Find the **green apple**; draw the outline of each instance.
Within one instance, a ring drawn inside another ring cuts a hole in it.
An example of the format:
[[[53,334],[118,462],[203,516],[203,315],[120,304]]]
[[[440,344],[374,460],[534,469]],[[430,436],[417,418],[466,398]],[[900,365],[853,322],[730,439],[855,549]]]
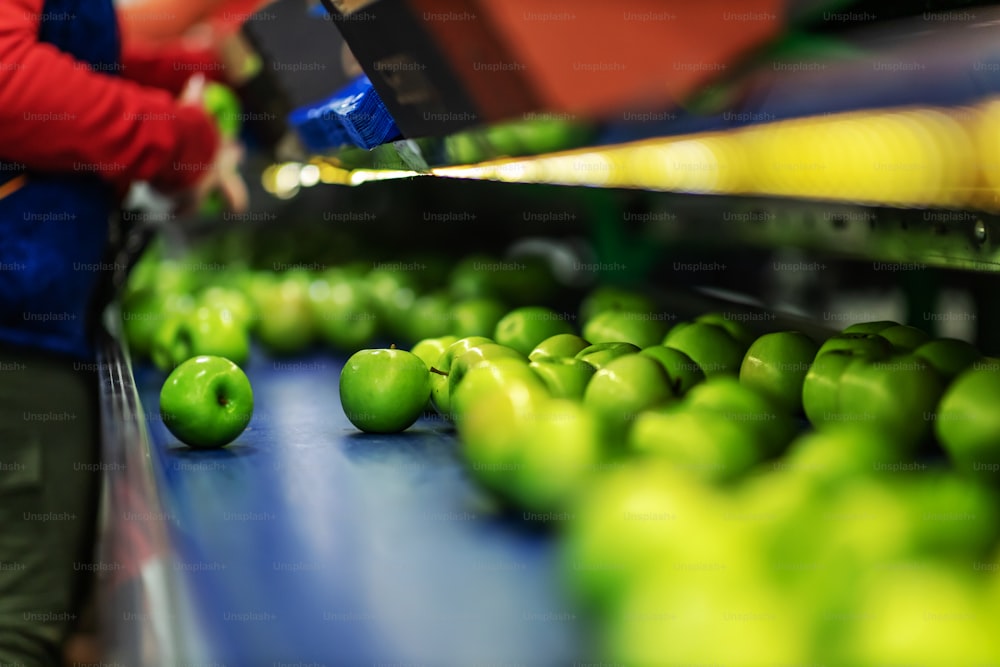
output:
[[[803,381],[802,396],[803,411],[813,426],[819,428],[827,424],[836,422],[839,416],[839,401],[840,379],[848,365],[856,359],[848,349],[839,349],[817,355]]]
[[[603,440],[597,418],[576,401],[555,398],[543,402],[533,411],[519,448],[516,472],[509,493],[520,507],[533,512],[565,512],[598,471],[604,456]],[[554,361],[537,363],[559,363]]]
[[[606,612],[648,571],[665,563],[718,563],[733,570],[754,561],[754,551],[745,547],[727,519],[731,509],[719,493],[665,462],[652,460],[626,461],[595,478],[575,504],[574,519],[567,524],[564,538],[559,545],[560,572],[573,598],[592,610]],[[691,576],[692,572],[678,572],[683,576]]]
[[[694,322],[688,321],[679,321],[668,328],[661,343],[663,346],[667,346],[672,337],[676,335],[686,327],[691,325]]]
[[[670,379],[658,361],[638,354],[628,354],[612,360],[595,373],[586,388],[583,399],[585,406],[597,415],[609,439],[615,440],[623,437],[640,412],[654,406],[666,404],[676,400]]]
[[[647,347],[654,345],[661,341],[665,333],[665,326],[664,321],[654,318],[658,313],[617,310],[609,310],[600,313],[586,323],[583,329],[583,337],[594,343],[619,342],[629,342],[640,348]]]
[[[181,442],[195,448],[215,448],[225,446],[234,440],[244,431],[252,416],[254,405],[252,388],[244,372],[230,360],[215,356],[198,356],[181,363],[168,376],[160,392],[160,412],[165,426]]]
[[[163,321],[154,334],[151,342],[150,357],[154,364],[160,371],[169,372],[182,362],[194,356],[191,352],[191,342],[187,337],[180,334],[187,316],[176,314]]]
[[[817,358],[822,355],[835,350],[844,350],[855,356],[877,359],[884,359],[893,354],[893,348],[891,343],[877,334],[863,333],[842,333],[827,339],[820,347],[817,353]]]
[[[937,438],[955,466],[964,473],[996,484],[1000,471],[1000,412],[997,408],[1000,403],[1000,367],[978,363],[979,368],[970,368],[958,376],[944,394],[937,408],[935,427]]]
[[[235,320],[242,323],[248,331],[255,327],[258,316],[255,311],[253,303],[248,296],[241,291],[232,287],[211,286],[204,289],[198,296],[198,304],[229,311]]]
[[[436,337],[455,333],[451,299],[446,293],[437,292],[419,296],[414,301],[408,312],[408,321],[404,335],[409,340],[417,340]]]
[[[492,336],[498,323],[506,313],[507,309],[502,302],[497,299],[489,297],[475,297],[461,300],[451,306],[451,323],[452,333],[459,337],[478,336]]]
[[[540,343],[553,335],[574,333],[573,327],[567,320],[565,314],[561,314],[549,308],[537,306],[525,306],[509,312],[497,323],[494,336],[497,343],[513,348],[526,356]]]
[[[680,470],[706,482],[723,482],[738,478],[763,459],[766,449],[761,440],[762,436],[758,431],[746,427],[738,421],[722,418],[714,411],[693,408],[684,404],[676,404],[663,408],[646,410],[640,414],[628,434],[627,447],[630,452],[646,456],[653,456],[669,462]]]
[[[869,576],[855,598],[852,631],[845,644],[846,661],[837,664],[876,665],[943,665],[967,667],[996,664],[998,652],[994,638],[994,614],[984,603],[981,584],[968,570],[964,571],[928,561],[917,561],[905,567],[887,568]]]
[[[194,310],[195,300],[187,294],[165,293],[149,288],[133,291],[124,297],[122,308],[123,331],[131,353],[139,358],[150,356],[158,330],[169,320],[175,316],[185,316]]]
[[[533,361],[545,358],[573,358],[580,352],[592,344],[576,334],[557,334],[540,342],[531,352],[528,356]]]
[[[455,336],[450,335],[433,338],[430,338],[419,341],[409,351],[422,360],[429,369],[440,359],[446,348],[459,339]]]
[[[640,352],[640,348],[630,343],[624,342],[612,342],[608,343],[600,343],[591,345],[583,349],[576,354],[575,358],[581,360],[585,361],[598,370],[615,359]]]
[[[745,667],[806,665],[812,662],[808,643],[811,627],[799,601],[774,588],[762,575],[731,571],[731,558],[719,561],[665,562],[659,567],[648,571],[623,594],[619,603],[610,610],[602,627],[602,662],[611,665],[648,666],[740,666]],[[857,663],[886,665],[890,663]]]
[[[844,329],[841,333],[848,334],[876,334],[888,328],[898,326],[900,323],[893,321],[874,321],[872,322],[864,322],[852,324]]]
[[[593,366],[586,362],[575,358],[553,357],[545,357],[530,362],[529,366],[544,383],[554,398],[582,400],[586,387],[596,370]]]
[[[804,381],[818,350],[816,343],[806,335],[796,331],[783,331],[763,335],[751,344],[741,364],[739,378],[742,383],[768,395],[789,414],[799,414],[802,410],[802,390]]]
[[[315,325],[309,299],[308,285],[301,278],[294,277],[275,280],[259,287],[255,304],[260,317],[256,330],[257,335],[261,342],[274,354],[294,354],[302,351],[310,345],[314,339]]]
[[[967,368],[984,357],[972,344],[957,339],[949,338],[937,338],[921,345],[914,350],[914,355],[926,360],[948,383]]]
[[[350,357],[345,364],[340,375],[339,389],[342,407],[349,420],[360,430],[372,433],[392,433],[404,430],[413,424],[421,414],[427,402],[430,392],[430,380],[427,368],[421,359],[407,351],[391,348],[361,350]]]
[[[705,375],[701,368],[688,356],[681,351],[661,345],[652,345],[641,350],[639,354],[653,358],[661,364],[669,377],[675,394],[682,397],[694,386],[705,380]]]
[[[485,343],[470,348],[452,362],[448,375],[449,387],[449,395],[453,397],[457,388],[469,370],[480,363],[486,361],[494,361],[500,359],[512,359],[520,362],[527,368],[528,360],[526,356],[510,347],[494,343]]]
[[[713,312],[701,315],[695,318],[694,322],[713,324],[722,328],[731,336],[746,347],[749,347],[754,341],[756,337],[750,329],[742,322],[735,318],[734,314]]]
[[[184,318],[177,333],[179,339],[186,341],[190,348],[188,356],[196,356],[205,355],[225,357],[238,365],[244,364],[249,356],[249,337],[244,321],[238,320],[231,310],[204,306],[200,306],[192,313]],[[174,358],[178,363],[182,359]]]
[[[1000,494],[996,488],[956,474],[949,470],[924,470],[931,466],[918,464],[909,466],[921,470],[915,475],[905,477],[907,484],[901,486],[901,493],[916,516],[913,549],[914,555],[928,555],[933,554],[956,559],[987,559],[991,556],[1000,532]]]
[[[377,264],[375,268],[366,275],[365,279],[370,297],[373,303],[381,324],[388,334],[408,338],[408,327],[410,323],[410,311],[418,293],[417,279],[409,272],[399,271]]]
[[[763,455],[768,456],[782,453],[797,432],[796,423],[786,411],[766,394],[760,392],[730,376],[716,376],[694,387],[687,396],[685,403],[691,409],[710,411],[725,420],[738,424],[742,430],[757,432]]]
[[[785,457],[775,465],[776,469],[812,480],[816,483],[836,485],[854,477],[883,474],[918,466],[914,461],[900,461],[901,448],[889,434],[852,423],[833,424],[821,431],[812,431],[802,435],[792,442]]]
[[[653,312],[657,310],[657,306],[653,300],[638,292],[614,286],[600,286],[592,290],[582,301],[579,309],[580,321],[589,322],[598,314],[607,311],[620,310],[638,312]]]
[[[331,272],[328,272],[310,284],[308,291],[308,298],[312,319],[319,334],[324,341],[336,349],[352,352],[370,343],[377,331],[377,320],[373,305],[367,293],[365,283],[360,280]]]
[[[453,360],[477,345],[493,343],[492,339],[479,336],[460,338],[448,346],[431,368],[431,404],[438,413],[446,417],[450,415],[449,376]]]
[[[529,372],[521,361],[502,359],[481,364],[470,370],[458,389],[454,402],[461,406],[456,417],[456,426],[460,440],[460,453],[471,475],[482,484],[502,497],[509,498],[521,465],[519,459],[532,423],[531,417],[548,398],[547,393],[541,382]]]
[[[502,265],[499,258],[484,254],[476,254],[463,257],[453,268],[448,279],[448,288],[453,298],[460,300],[469,298],[486,297],[499,298],[502,294],[502,290],[498,283],[496,272],[486,269]]]
[[[704,322],[694,322],[671,335],[666,346],[676,349],[686,354],[702,369],[706,376],[710,378],[716,375],[737,375],[747,346],[735,339],[724,329],[717,325]]]
[[[885,339],[891,343],[896,352],[911,352],[925,343],[931,340],[931,336],[927,333],[915,327],[904,325],[897,325],[880,330],[877,335]]]
[[[936,406],[944,390],[944,384],[940,377],[927,362],[916,356],[897,356],[883,362],[860,358],[848,365],[840,379],[839,410],[842,420],[868,424],[890,434],[906,450],[912,450],[930,434]]]

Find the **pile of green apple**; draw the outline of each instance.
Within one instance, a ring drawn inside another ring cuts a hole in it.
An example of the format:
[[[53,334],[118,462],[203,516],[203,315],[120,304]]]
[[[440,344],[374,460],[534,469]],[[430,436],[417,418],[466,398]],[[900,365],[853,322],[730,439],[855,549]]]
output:
[[[456,425],[461,456],[471,477],[526,519],[559,524],[564,582],[576,601],[599,621],[598,648],[609,664],[847,664],[987,665],[1000,661],[1000,645],[991,638],[990,619],[1000,608],[1000,497],[993,485],[1000,463],[1000,364],[961,340],[934,339],[912,327],[881,321],[849,327],[821,343],[795,330],[756,335],[736,318],[715,312],[668,326],[650,301],[637,294],[602,287],[580,305],[581,327],[545,307],[522,307],[505,314],[490,337],[447,335],[423,339],[409,351],[365,350],[352,357],[341,379],[344,407],[360,417],[359,428],[387,432],[408,427],[430,411]]]

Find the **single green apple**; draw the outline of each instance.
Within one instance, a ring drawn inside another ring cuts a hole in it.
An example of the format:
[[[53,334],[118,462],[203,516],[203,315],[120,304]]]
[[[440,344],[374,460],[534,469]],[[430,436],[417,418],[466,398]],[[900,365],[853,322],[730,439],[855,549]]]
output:
[[[200,305],[193,313],[184,318],[177,333],[178,338],[186,341],[190,348],[188,356],[199,356],[204,355],[225,357],[238,365],[244,364],[249,356],[249,336],[244,322],[237,319],[231,310]],[[174,358],[177,363],[183,360]]]
[[[244,372],[230,360],[215,356],[198,356],[181,363],[168,376],[160,392],[160,411],[164,424],[171,433],[186,445],[196,448],[215,448],[225,446],[234,440],[244,431],[252,416],[254,405],[252,388]]]
[[[763,335],[751,344],[741,364],[739,376],[741,382],[769,396],[790,414],[799,414],[802,410],[802,390],[804,381],[818,350],[817,344],[806,335],[796,331],[783,331]]]
[[[531,352],[528,356],[533,361],[545,358],[573,358],[581,351],[592,344],[588,341],[574,334],[557,334],[540,342]]]
[[[195,309],[195,300],[187,294],[165,293],[149,288],[144,288],[130,293],[123,298],[122,309],[123,331],[131,353],[139,358],[151,356],[155,338],[159,330],[167,321],[176,316],[183,318]]]
[[[976,362],[979,368],[970,368],[958,376],[944,394],[937,408],[935,427],[937,438],[955,466],[965,474],[995,483],[1000,475],[1000,412],[997,408],[1000,403],[1000,367]]]
[[[308,285],[300,278],[293,277],[275,280],[260,287],[255,305],[260,317],[256,330],[259,340],[274,354],[283,355],[299,353],[308,347],[314,339],[315,325],[309,299]]]
[[[366,285],[363,280],[328,272],[311,283],[308,290],[308,297],[312,318],[318,332],[322,339],[336,349],[353,352],[369,344],[375,336],[378,327],[373,305],[368,295]]]
[[[658,361],[638,354],[628,354],[613,360],[596,372],[586,387],[583,400],[585,405],[599,418],[608,438],[613,441],[622,439],[640,412],[654,406],[666,404],[677,400],[670,379]]]
[[[218,309],[228,310],[235,320],[242,323],[248,331],[252,331],[256,324],[258,317],[251,299],[241,290],[230,287],[210,286],[200,292],[197,300],[199,304]]]
[[[582,349],[574,358],[585,361],[598,370],[615,359],[640,352],[640,348],[630,343],[624,342],[611,342],[594,344]]]
[[[546,357],[530,362],[529,366],[544,383],[554,398],[582,400],[587,385],[597,370],[587,362],[573,358],[565,358]]]
[[[464,378],[465,374],[472,368],[484,361],[494,361],[500,359],[512,359],[520,362],[527,368],[528,360],[526,356],[509,347],[495,343],[484,343],[470,348],[452,362],[448,375],[449,385],[449,395],[453,397],[457,388]]]
[[[631,452],[645,456],[654,456],[669,462],[684,472],[708,483],[718,483],[736,479],[762,460],[766,450],[759,431],[746,427],[738,421],[723,418],[714,411],[695,408],[685,404],[676,404],[663,408],[646,410],[639,415],[628,435],[627,448]]]
[[[931,433],[936,407],[944,389],[944,382],[928,363],[919,357],[908,355],[877,361],[860,358],[848,365],[840,379],[839,410],[842,420],[866,424],[890,434],[905,451],[911,451]]]
[[[648,347],[661,341],[666,331],[665,320],[655,319],[660,313],[617,310],[608,310],[598,314],[584,325],[582,337],[594,343],[619,342],[629,342],[640,348]]]
[[[726,313],[713,312],[701,315],[695,318],[693,322],[699,322],[713,324],[722,328],[731,336],[746,347],[749,347],[754,341],[756,337],[752,331],[742,322],[735,318],[734,314]]]
[[[408,322],[406,326],[405,336],[407,340],[419,340],[452,334],[456,333],[454,316],[451,298],[444,292],[434,292],[417,297],[408,311]]]
[[[472,477],[503,498],[509,498],[521,467],[520,454],[532,422],[531,417],[548,398],[545,388],[525,367],[523,363],[508,358],[484,363],[470,370],[458,390],[455,401],[461,407],[457,410],[456,425],[460,441],[460,453]]]
[[[810,422],[816,429],[830,423],[837,423],[839,412],[840,379],[848,365],[857,358],[847,349],[838,349],[817,355],[803,381],[802,396],[803,411]]]
[[[716,376],[694,387],[687,396],[685,403],[689,408],[708,411],[718,415],[723,420],[735,423],[743,430],[757,433],[763,456],[773,456],[783,451],[795,436],[798,427],[790,415],[767,394],[760,392],[730,376]]]
[[[666,346],[676,349],[686,354],[702,369],[706,376],[710,378],[717,375],[737,375],[747,346],[734,338],[724,329],[717,325],[704,322],[694,322],[671,335]]]
[[[946,382],[950,382],[969,366],[983,358],[981,353],[971,344],[957,339],[949,338],[937,338],[921,345],[914,350],[915,355],[927,361],[942,377]]]
[[[668,328],[661,343],[664,347],[668,345],[672,337],[676,335],[686,327],[691,325],[693,322],[684,320],[677,322]]]
[[[599,471],[599,466],[605,458],[600,428],[597,418],[576,401],[555,398],[543,402],[533,411],[526,426],[516,462],[517,467],[509,493],[519,506],[529,511],[544,513],[565,512]]]
[[[720,493],[666,462],[654,459],[625,461],[597,476],[574,505],[574,519],[567,523],[564,537],[559,545],[560,572],[571,595],[588,609],[606,614],[627,591],[637,584],[648,570],[664,563],[714,563],[735,568],[753,560],[754,552],[741,543],[726,516],[732,511]],[[678,571],[682,576],[693,576],[693,571]]]
[[[545,307],[535,306],[526,306],[514,310],[505,315],[497,324],[494,335],[496,342],[514,349],[526,356],[541,342],[555,335],[574,333],[572,324],[567,320],[567,316]]]
[[[351,423],[362,431],[376,433],[392,433],[404,430],[413,424],[421,414],[427,402],[430,392],[430,380],[428,370],[423,361],[407,351],[390,348],[361,350],[350,357],[341,372],[339,389],[343,409]]]
[[[181,335],[185,320],[189,316],[176,314],[162,322],[155,332],[151,342],[150,357],[154,364],[160,371],[169,372],[182,362],[194,356],[191,351],[191,342],[186,335]]]
[[[452,333],[459,337],[478,336],[492,336],[498,323],[507,312],[507,309],[502,302],[495,298],[487,297],[477,297],[460,300],[451,307],[451,323]]]
[[[893,348],[891,343],[877,334],[865,333],[842,333],[827,339],[820,347],[817,353],[817,358],[822,355],[835,350],[844,350],[855,356],[864,357],[872,359],[885,359],[893,354]]]
[[[868,322],[855,323],[843,329],[841,333],[846,334],[876,334],[888,328],[898,326],[900,323],[893,321],[874,321]]]
[[[895,352],[911,352],[925,343],[931,341],[931,336],[927,333],[915,327],[904,325],[897,325],[880,330],[877,335],[885,339],[891,343]]]
[[[655,302],[639,292],[618,287],[606,285],[594,288],[582,301],[579,309],[580,321],[588,322],[601,312],[619,310],[637,312],[653,312],[657,310]]]
[[[705,375],[701,368],[688,356],[679,350],[661,345],[653,345],[641,350],[639,354],[653,358],[661,364],[669,377],[675,394],[683,396],[696,385],[705,380]]]
[[[459,339],[455,336],[450,335],[425,339],[418,342],[409,351],[422,360],[429,369],[440,359],[446,348]]]
[[[366,276],[365,280],[381,326],[390,335],[409,338],[410,310],[417,298],[419,290],[418,282],[412,271],[402,271],[387,267],[382,263],[378,263]]]

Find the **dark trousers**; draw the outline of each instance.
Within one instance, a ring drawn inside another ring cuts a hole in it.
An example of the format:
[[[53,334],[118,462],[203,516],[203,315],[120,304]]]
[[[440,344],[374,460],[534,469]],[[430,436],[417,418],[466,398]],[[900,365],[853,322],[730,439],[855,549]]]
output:
[[[31,667],[60,664],[61,646],[76,622],[93,570],[96,508],[101,477],[98,464],[99,432],[97,375],[92,364],[21,349],[0,347],[0,667],[11,665]]]

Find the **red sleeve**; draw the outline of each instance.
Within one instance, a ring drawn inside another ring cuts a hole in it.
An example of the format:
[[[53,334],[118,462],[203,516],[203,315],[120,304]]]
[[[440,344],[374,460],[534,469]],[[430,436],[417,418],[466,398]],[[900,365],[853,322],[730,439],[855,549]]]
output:
[[[145,180],[164,191],[178,190],[196,182],[212,161],[219,137],[213,121],[200,109],[180,106],[169,93],[93,71],[49,44],[37,42],[38,24],[44,0],[5,0],[0,3],[0,59],[6,70],[0,78],[0,157],[41,171],[87,171],[99,175],[120,186],[134,180]]]
[[[225,83],[224,66],[219,61],[213,49],[193,50],[176,41],[162,46],[149,47],[134,40],[123,40],[121,59],[122,69],[121,74],[126,79],[165,90],[175,96],[179,95],[188,79],[196,73],[203,73],[207,79]]]

